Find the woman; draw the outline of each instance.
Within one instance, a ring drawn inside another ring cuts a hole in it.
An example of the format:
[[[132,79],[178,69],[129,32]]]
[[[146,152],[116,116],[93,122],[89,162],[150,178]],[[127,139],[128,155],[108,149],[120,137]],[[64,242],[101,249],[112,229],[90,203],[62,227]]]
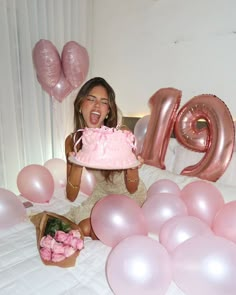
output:
[[[75,131],[86,127],[91,128],[99,128],[104,125],[108,127],[117,127],[117,108],[115,100],[115,93],[111,86],[102,78],[96,77],[86,82],[79,91],[74,103],[74,117],[75,133],[70,134],[66,139],[65,144],[66,159],[74,150],[74,142],[81,136],[81,132],[77,132]],[[91,227],[90,218],[91,210],[97,201],[109,194],[120,194],[129,196],[135,200],[140,205],[142,205],[146,197],[146,189],[143,183],[139,178],[138,167],[133,169],[110,171],[112,170],[100,170],[90,169],[96,178],[96,186],[91,196],[78,207],[80,208],[72,208],[66,216],[80,225],[83,231],[85,236],[92,236],[92,238],[96,238]],[[67,178],[66,193],[67,197],[70,201],[74,201],[76,198],[80,189],[81,176],[83,167],[71,163],[67,160]]]

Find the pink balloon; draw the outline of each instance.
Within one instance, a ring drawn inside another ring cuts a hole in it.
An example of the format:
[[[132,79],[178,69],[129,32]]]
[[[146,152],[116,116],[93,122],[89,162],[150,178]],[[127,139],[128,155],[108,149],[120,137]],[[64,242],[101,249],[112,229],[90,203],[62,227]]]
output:
[[[160,179],[153,183],[149,188],[147,193],[147,197],[160,193],[171,193],[176,195],[179,196],[181,192],[181,190],[177,184],[173,181],[168,179]]]
[[[70,94],[73,89],[73,88],[65,78],[63,73],[62,71],[59,80],[56,85],[52,88],[43,87],[45,88],[43,89],[48,93],[54,98],[58,101],[61,102]]]
[[[80,86],[84,81],[88,73],[89,65],[89,57],[87,51],[84,47],[73,41],[70,41],[64,45],[62,53],[62,65],[65,76],[67,80],[71,85],[74,89]]]
[[[20,171],[17,177],[17,185],[20,192],[22,196],[29,200],[33,202],[40,203],[44,203],[49,202],[53,194],[54,190],[54,181],[52,175],[46,167],[39,165],[33,164],[25,167]]]
[[[231,201],[231,202],[224,204],[224,205],[216,215],[214,220],[213,223],[213,230],[216,234],[232,241],[236,243],[236,201]]]
[[[66,185],[66,162],[62,159],[56,158],[54,158],[49,160],[44,163],[44,167],[45,167],[49,170],[53,177],[54,183],[54,188],[56,189],[67,186]]]
[[[82,173],[80,187],[80,191],[84,194],[88,195],[89,196],[91,195],[94,189],[96,183],[96,179],[92,172],[91,172],[84,167],[83,166],[83,171]]]
[[[169,255],[162,245],[156,241],[146,236],[134,235],[123,240],[115,247],[111,251],[108,257],[106,267],[106,271],[108,282],[115,295],[128,295],[132,294],[139,295],[164,295],[166,292],[171,282],[171,267]]]
[[[59,54],[56,48],[50,41],[41,39],[41,40],[37,42],[33,50],[33,59],[34,65],[36,70],[37,78],[44,90],[53,88],[58,82],[60,77],[61,69],[61,62]]]
[[[160,231],[159,238],[160,243],[166,248],[168,252],[172,252],[177,246],[181,244],[185,241],[195,236],[199,235],[203,235],[207,234],[208,235],[213,234],[213,233],[207,224],[201,220],[196,217],[192,216],[177,216],[172,218],[163,225]]]
[[[201,294],[202,295],[231,295],[235,294],[236,286],[236,282],[235,278],[236,272],[236,245],[232,242],[221,237],[212,236],[196,236],[188,240],[177,247],[173,253],[172,257],[173,275],[173,279],[179,288],[186,294],[197,295]]]
[[[185,203],[187,207],[189,215],[197,217],[204,221],[211,227],[214,218],[217,212],[221,209],[224,204],[224,200],[222,195],[220,191],[211,183],[200,180],[199,181],[195,181],[188,184],[182,189],[181,194],[181,198]]]
[[[123,239],[129,236],[137,234],[147,235],[147,227],[145,219],[141,209],[135,201],[127,196],[113,194],[115,195],[109,195],[105,197],[96,203],[92,211],[91,216],[91,221],[93,229],[98,238],[105,244],[111,247],[113,247],[119,243]]]
[[[136,138],[136,151],[137,155],[141,153],[145,136],[147,131],[147,128],[150,117],[150,115],[147,115],[139,119],[136,123],[134,127],[134,134]]]
[[[17,197],[15,194],[8,190],[1,188],[0,189],[0,229],[4,229],[9,228],[23,221],[26,217],[26,210],[22,203]]]
[[[179,196],[169,193],[159,193],[149,197],[144,203],[142,207],[142,210],[146,219],[148,226],[148,231],[158,235],[163,224],[173,217],[176,216],[183,216],[187,215],[187,209],[185,204]]]

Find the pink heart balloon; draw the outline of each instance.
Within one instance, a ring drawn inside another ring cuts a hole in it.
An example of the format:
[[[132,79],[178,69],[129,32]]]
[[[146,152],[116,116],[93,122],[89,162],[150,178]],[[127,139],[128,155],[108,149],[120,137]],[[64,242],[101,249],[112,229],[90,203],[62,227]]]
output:
[[[36,44],[33,50],[33,62],[36,70],[37,76],[37,78],[44,90],[53,88],[58,82],[60,77],[61,71],[61,62],[59,54],[56,48],[49,40],[45,40],[41,39]]]
[[[41,40],[37,42],[33,50],[33,59],[34,65],[36,70],[37,78],[42,87],[49,95],[53,97],[61,103],[72,91],[72,90],[80,86],[84,81],[87,75],[89,66],[89,59],[88,54],[86,49],[74,41],[67,42],[64,47],[62,53],[62,62],[56,47],[50,41],[41,39]],[[63,65],[62,69],[61,63]]]
[[[47,92],[58,101],[61,102],[70,94],[73,89],[73,88],[65,78],[63,72],[61,72],[60,78],[58,82],[52,89],[48,89],[48,91]]]
[[[66,43],[64,47],[63,46],[62,57],[62,65],[65,76],[68,82],[75,88],[79,87],[84,81],[87,75],[89,67],[89,59],[87,51],[84,47],[73,41],[69,41],[71,42]]]

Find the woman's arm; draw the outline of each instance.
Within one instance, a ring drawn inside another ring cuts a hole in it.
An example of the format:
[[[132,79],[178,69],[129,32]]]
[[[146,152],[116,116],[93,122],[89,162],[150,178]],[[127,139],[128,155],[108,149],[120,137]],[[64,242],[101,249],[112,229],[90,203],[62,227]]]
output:
[[[140,166],[136,167],[138,168],[131,169],[127,169],[125,172],[125,182],[127,190],[132,194],[136,192],[138,188],[139,182],[139,174],[138,169],[142,166],[143,162],[143,159],[139,156],[138,155],[138,159],[140,162]],[[126,130],[130,131],[130,130],[127,126],[123,125],[119,128],[121,128],[121,130]]]
[[[78,194],[80,189],[80,185],[82,172],[83,167],[73,164],[68,161],[68,158],[71,152],[73,152],[73,143],[72,136],[70,135],[66,138],[65,143],[65,153],[67,161],[67,174],[66,193],[66,198],[73,202],[76,198]]]
[[[138,187],[139,183],[139,175],[138,168],[133,168],[135,169],[127,169],[124,174],[126,187],[128,191],[132,194],[135,193]]]

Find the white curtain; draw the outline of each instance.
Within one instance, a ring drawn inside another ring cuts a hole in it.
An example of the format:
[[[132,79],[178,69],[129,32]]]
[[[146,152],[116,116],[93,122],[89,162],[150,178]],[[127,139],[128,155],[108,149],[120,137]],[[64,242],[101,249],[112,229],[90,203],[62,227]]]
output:
[[[56,47],[60,54],[65,43],[73,40],[85,47],[90,55],[92,41],[91,28],[91,22],[92,0],[0,0],[0,34],[1,38],[0,53],[0,95],[0,187],[19,193],[17,187],[17,176],[21,169],[30,164],[38,164],[42,165],[48,160],[54,158],[64,158],[64,140],[66,136],[73,129],[73,102],[78,89],[73,90],[61,103],[51,97],[43,90],[37,80],[32,60],[32,51],[36,43],[41,39],[50,40]]]

